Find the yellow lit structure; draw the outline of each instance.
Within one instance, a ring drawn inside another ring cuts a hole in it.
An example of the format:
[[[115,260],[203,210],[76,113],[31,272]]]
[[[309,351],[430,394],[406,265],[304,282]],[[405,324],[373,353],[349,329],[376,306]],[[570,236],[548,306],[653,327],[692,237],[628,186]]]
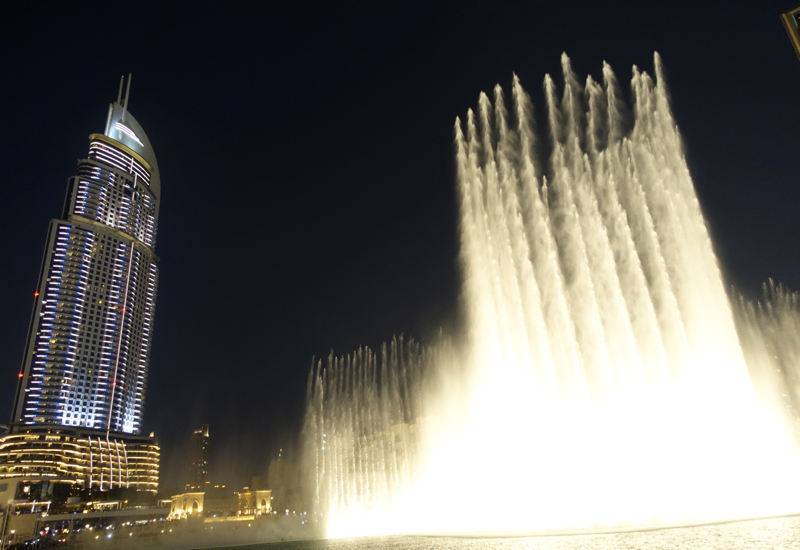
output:
[[[241,516],[252,516],[257,517],[271,514],[272,510],[272,490],[250,490],[246,488],[241,492],[237,492],[238,502],[237,513]]]
[[[272,490],[251,490],[246,487],[242,491],[235,493],[235,498],[206,498],[206,492],[188,492],[172,496],[170,513],[168,519],[175,520],[204,518],[204,521],[214,522],[237,521],[262,517],[268,517],[272,512]]]
[[[31,426],[14,433],[0,437],[0,480],[5,478],[34,477],[38,479],[53,479],[79,486],[104,491],[116,488],[130,488],[155,492],[158,486],[160,455],[160,447],[157,438],[106,433],[98,435],[97,431],[53,426],[39,428]]]
[[[798,58],[800,58],[800,5],[780,15],[789,36]]]
[[[171,519],[202,518],[204,507],[204,492],[189,492],[178,495],[173,495],[169,517]]]

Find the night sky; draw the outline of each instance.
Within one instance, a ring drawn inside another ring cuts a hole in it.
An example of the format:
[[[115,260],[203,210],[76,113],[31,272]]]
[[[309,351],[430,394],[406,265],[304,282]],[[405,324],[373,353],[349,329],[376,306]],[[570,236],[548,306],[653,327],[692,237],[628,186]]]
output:
[[[800,144],[800,65],[778,16],[792,1],[658,3],[521,1],[402,2],[338,1],[188,3],[184,2],[5,2],[0,10],[0,150],[2,154],[0,300],[0,424],[9,417],[49,221],[60,215],[69,177],[88,150],[88,134],[103,131],[109,102],[115,101],[120,74],[134,73],[129,108],[148,134],[159,162],[163,193],[156,250],[162,261],[144,431],[155,431],[162,441],[162,487],[183,485],[191,429],[210,423],[212,480],[236,486],[263,472],[280,447],[294,449],[301,424],[306,381],[313,357],[347,353],[361,345],[374,347],[398,333],[428,342],[439,329],[458,326],[459,271],[453,135],[453,122],[498,82],[508,89],[515,71],[542,112],[542,78],[548,71],[560,82],[560,54],[566,50],[582,78],[588,73],[598,78],[605,59],[627,83],[633,63],[651,72],[655,50],[664,58],[677,121],[685,139],[689,163],[727,283],[754,297],[768,277],[800,290],[798,151]]]

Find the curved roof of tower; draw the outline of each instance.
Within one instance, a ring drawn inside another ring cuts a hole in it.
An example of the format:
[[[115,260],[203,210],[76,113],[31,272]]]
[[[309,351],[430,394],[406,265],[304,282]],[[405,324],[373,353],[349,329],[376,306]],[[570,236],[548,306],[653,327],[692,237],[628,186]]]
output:
[[[141,126],[131,114],[119,103],[112,103],[109,115],[108,122],[104,135],[124,145],[134,151],[150,164],[152,168],[151,173],[150,189],[158,200],[160,197],[160,178],[157,161],[152,147],[146,134]]]

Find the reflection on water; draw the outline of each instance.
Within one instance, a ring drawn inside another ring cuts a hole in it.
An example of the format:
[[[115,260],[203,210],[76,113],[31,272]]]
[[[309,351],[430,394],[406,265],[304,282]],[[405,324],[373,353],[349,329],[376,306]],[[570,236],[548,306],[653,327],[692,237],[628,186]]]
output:
[[[342,550],[346,549],[407,550],[637,550],[671,550],[680,549],[703,550],[746,550],[800,549],[800,516],[794,517],[747,521],[724,524],[640,532],[608,534],[511,538],[470,538],[395,536],[391,537],[306,541],[230,547],[251,550]]]

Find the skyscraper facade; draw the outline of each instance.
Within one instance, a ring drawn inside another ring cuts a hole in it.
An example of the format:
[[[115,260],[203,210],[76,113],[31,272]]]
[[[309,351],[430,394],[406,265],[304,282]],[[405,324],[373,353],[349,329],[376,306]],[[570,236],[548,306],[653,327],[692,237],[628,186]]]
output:
[[[121,98],[110,106],[105,133],[91,134],[88,157],[78,162],[77,175],[70,179],[62,219],[52,219],[22,367],[12,424],[51,424],[88,427],[132,434],[140,431],[150,357],[158,273],[155,244],[160,194],[160,180],[156,158],[146,135]]]
[[[155,304],[159,271],[155,245],[161,192],[158,164],[147,135],[128,109],[130,77],[124,99],[121,86],[117,101],[109,106],[105,132],[90,135],[88,157],[78,161],[77,174],[69,179],[62,217],[51,221],[21,368],[11,422],[11,434],[72,434],[74,441],[88,441],[84,447],[112,454],[126,454],[125,435],[140,443],[148,438],[137,437],[141,429],[153,333]],[[14,470],[4,459],[3,444],[23,440],[9,436],[0,442],[0,472]]]
[[[209,436],[209,426],[205,424],[193,431],[190,441],[189,458],[189,481],[186,486],[187,490],[193,491],[206,490],[209,485],[208,456]]]

